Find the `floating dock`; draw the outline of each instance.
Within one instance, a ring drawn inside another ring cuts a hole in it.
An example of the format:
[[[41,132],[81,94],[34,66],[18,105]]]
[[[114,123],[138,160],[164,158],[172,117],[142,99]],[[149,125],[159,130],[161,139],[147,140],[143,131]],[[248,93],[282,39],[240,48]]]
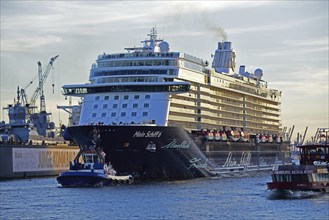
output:
[[[35,145],[26,145],[4,144],[0,144],[0,180],[23,178],[39,177],[48,176],[56,176],[61,172],[68,169],[69,165],[69,161],[73,160],[80,149],[76,146],[70,146],[66,144]]]

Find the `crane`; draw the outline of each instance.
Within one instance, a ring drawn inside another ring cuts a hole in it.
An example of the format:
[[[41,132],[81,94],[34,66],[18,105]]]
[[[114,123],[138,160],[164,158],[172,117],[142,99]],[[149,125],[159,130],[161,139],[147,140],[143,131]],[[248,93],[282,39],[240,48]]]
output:
[[[47,136],[47,129],[55,129],[55,122],[49,122],[48,116],[52,114],[46,112],[45,99],[43,87],[52,67],[54,62],[59,55],[58,55],[51,58],[44,72],[42,70],[41,61],[37,62],[38,66],[38,76],[36,77],[20,90],[18,86],[17,91],[17,103],[15,100],[15,105],[10,111],[9,115],[11,115],[15,120],[19,119],[20,121],[24,116],[24,123],[25,123],[25,116],[29,116],[29,120],[28,123],[24,124],[28,130],[30,129],[29,124],[32,123],[34,127],[32,129],[36,128],[38,134],[43,136]],[[37,88],[34,92],[31,99],[30,103],[28,103],[26,94],[26,90],[33,82],[37,78],[39,79],[39,83]],[[36,108],[35,104],[37,99],[40,94],[40,113],[34,113],[34,109]],[[55,135],[51,131],[48,135]]]
[[[49,74],[51,69],[54,62],[58,57],[59,55],[52,57],[46,68],[46,69],[42,75],[42,70],[41,61],[37,62],[38,66],[38,74],[39,84],[37,88],[34,92],[31,98],[30,105],[33,106],[36,104],[36,101],[39,95],[40,95],[40,112],[46,111],[45,103],[45,99],[44,95],[43,86]]]
[[[22,104],[26,106],[29,106],[27,99],[27,95],[26,95],[25,91],[29,85],[30,85],[34,82],[32,81],[30,81],[29,84],[27,84],[24,88],[20,90],[20,94],[22,99]]]
[[[30,112],[30,119],[37,131],[39,135],[44,136],[48,135],[47,134],[47,129],[53,129],[55,125],[54,124],[53,122],[49,122],[49,120],[48,116],[52,114],[46,112],[45,99],[43,88],[43,87],[52,67],[55,60],[57,59],[58,55],[56,56],[51,58],[44,72],[43,73],[42,68],[41,61],[37,62],[38,66],[38,75],[39,83],[37,88],[34,92],[31,99],[29,109],[33,109],[34,106],[35,108],[36,99],[37,101],[38,96],[40,96],[40,112],[38,113],[33,113],[33,111]]]

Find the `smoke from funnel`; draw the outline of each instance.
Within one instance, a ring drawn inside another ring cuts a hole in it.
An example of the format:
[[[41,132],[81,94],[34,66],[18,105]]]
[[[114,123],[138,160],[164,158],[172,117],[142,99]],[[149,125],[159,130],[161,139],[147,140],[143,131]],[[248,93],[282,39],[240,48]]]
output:
[[[188,26],[194,27],[198,26],[202,29],[204,28],[206,31],[206,33],[210,33],[218,39],[215,40],[220,41],[227,41],[228,37],[227,34],[223,28],[218,25],[218,22],[213,19],[213,17],[209,17],[207,13],[202,13],[205,11],[203,10],[199,10],[199,5],[191,2],[183,2],[185,3],[181,3],[174,5],[176,6],[170,9],[175,13],[173,13],[165,19],[171,21],[175,26],[177,25],[181,25],[183,29],[184,28]],[[193,11],[193,13],[190,12]]]
[[[217,37],[218,37],[223,41],[227,41],[227,34],[223,28],[219,27],[212,27],[210,30],[215,33]]]

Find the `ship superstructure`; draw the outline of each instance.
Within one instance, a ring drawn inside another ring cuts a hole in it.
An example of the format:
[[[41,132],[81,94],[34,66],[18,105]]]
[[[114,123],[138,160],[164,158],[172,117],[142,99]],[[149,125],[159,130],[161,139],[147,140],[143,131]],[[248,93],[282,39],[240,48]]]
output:
[[[279,137],[281,128],[280,115],[280,102],[281,92],[267,87],[267,83],[262,80],[263,71],[257,68],[254,73],[248,73],[242,65],[235,74],[235,55],[230,42],[219,42],[210,68],[208,62],[185,53],[170,51],[169,45],[166,41],[158,39],[156,29],[153,28],[141,47],[125,48],[128,52],[108,54],[104,53],[98,56],[96,63],[92,64],[88,84],[63,85],[63,95],[81,97],[82,101],[78,107],[80,115],[79,123],[68,127],[65,136],[70,137],[81,147],[93,146],[92,136],[93,130],[98,132],[100,142],[106,155],[105,160],[111,163],[120,175],[133,174],[136,179],[183,179],[216,175],[216,167],[224,168],[224,173],[233,169],[233,165],[239,171],[249,166],[257,167],[261,164],[271,165],[278,160],[284,160],[287,148],[281,146],[282,141]]]
[[[178,80],[190,81],[190,88],[189,93],[174,95],[171,104],[169,118],[169,122],[173,125],[179,125],[189,130],[207,128],[218,130],[229,129],[238,129],[255,133],[263,133],[278,134],[280,131],[280,102],[281,92],[267,87],[267,83],[261,80],[262,74],[262,69],[256,69],[254,75],[245,71],[245,67],[241,66],[238,74],[234,73],[235,67],[235,53],[231,48],[231,42],[219,42],[211,68],[205,68],[203,60],[199,60],[191,66],[192,61],[187,54],[181,62]]]
[[[254,74],[247,73],[242,65],[238,74],[234,74],[235,66],[235,53],[231,48],[231,42],[219,42],[214,57],[212,68],[208,68],[208,62],[184,53],[169,51],[169,43],[158,39],[156,31],[153,27],[148,40],[142,41],[143,47],[126,48],[127,53],[99,55],[96,63],[92,65],[88,84],[74,85],[67,85],[63,87],[65,95],[79,96],[84,98],[84,103],[81,110],[80,125],[103,123],[112,125],[125,124],[151,124],[161,126],[179,126],[189,130],[206,128],[211,129],[236,128],[257,133],[280,133],[280,102],[281,92],[267,87],[267,83],[261,80],[262,74],[262,69],[257,69]]]

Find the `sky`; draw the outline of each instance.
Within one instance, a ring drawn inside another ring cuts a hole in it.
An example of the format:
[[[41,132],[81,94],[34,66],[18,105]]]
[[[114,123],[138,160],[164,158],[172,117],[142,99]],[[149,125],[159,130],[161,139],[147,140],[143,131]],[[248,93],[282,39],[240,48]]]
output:
[[[307,139],[320,127],[329,127],[329,86],[328,58],[329,54],[328,23],[328,1],[174,1],[59,1],[1,0],[0,43],[1,48],[0,61],[0,97],[1,109],[14,101],[17,87],[23,88],[38,75],[37,62],[40,61],[45,69],[51,57],[58,56],[44,86],[47,111],[52,113],[51,119],[57,124],[67,122],[68,114],[56,108],[57,105],[69,105],[68,101],[61,93],[61,87],[66,84],[88,83],[90,69],[99,54],[125,52],[124,47],[140,46],[140,41],[145,39],[150,29],[155,26],[158,31],[158,36],[169,43],[171,51],[184,52],[211,62],[218,41],[226,40],[232,42],[232,46],[236,53],[237,66],[244,65],[249,73],[260,67],[264,71],[263,80],[267,81],[269,87],[282,91],[282,126],[290,129],[295,126],[294,138],[298,132],[303,133],[308,125]],[[32,84],[26,88],[27,96],[31,97],[38,84],[36,79]],[[1,110],[0,120],[7,120],[7,111]],[[73,105],[78,100],[73,99]]]

